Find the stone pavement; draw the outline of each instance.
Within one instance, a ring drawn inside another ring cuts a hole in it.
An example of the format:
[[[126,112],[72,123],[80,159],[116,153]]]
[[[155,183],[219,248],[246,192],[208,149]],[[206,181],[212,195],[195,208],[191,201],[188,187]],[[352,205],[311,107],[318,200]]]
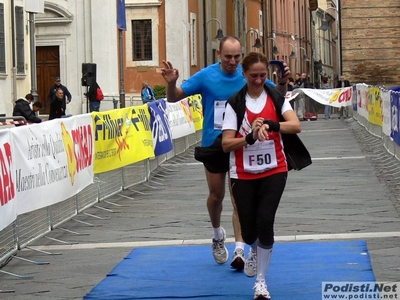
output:
[[[210,244],[212,233],[205,202],[207,191],[203,166],[193,159],[193,149],[189,149],[186,153],[165,163],[155,171],[150,181],[122,192],[90,208],[33,243],[30,247],[44,251],[53,255],[27,249],[18,252],[18,257],[49,264],[34,264],[15,258],[0,270],[23,275],[33,275],[33,278],[22,279],[0,273],[0,290],[13,292],[0,294],[0,298],[19,300],[81,299],[120,261],[135,247],[157,245]],[[311,153],[314,163],[303,171],[290,171],[288,182],[276,218],[275,233],[277,242],[296,241],[359,239],[366,240],[371,255],[373,268],[377,281],[400,281],[400,221],[399,174],[400,162],[386,153],[380,140],[371,136],[353,119],[341,120],[321,120],[302,123],[301,138]],[[233,232],[231,224],[232,207],[227,193],[221,222],[227,231],[229,243],[233,243]]]

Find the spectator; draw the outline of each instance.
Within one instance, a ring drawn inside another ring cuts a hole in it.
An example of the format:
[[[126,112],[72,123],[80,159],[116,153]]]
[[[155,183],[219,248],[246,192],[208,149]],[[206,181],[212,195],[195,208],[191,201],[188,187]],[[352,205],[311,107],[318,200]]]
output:
[[[329,82],[329,78],[327,77],[323,77],[322,81],[323,83],[321,88],[324,89],[329,89],[331,88]],[[324,111],[325,119],[330,119],[331,111],[331,106],[329,105],[325,105]]]
[[[143,104],[145,104],[152,101],[156,100],[155,98],[155,94],[153,89],[149,86],[147,82],[143,81],[142,84],[141,99],[142,97]]]
[[[300,121],[304,121],[305,111],[305,95],[303,91],[297,89],[305,88],[306,80],[306,74],[304,73],[300,75],[300,73],[296,73],[295,76],[295,83],[293,92],[298,94],[296,98],[294,100],[294,110],[296,114]]]
[[[99,112],[101,101],[97,99],[97,88],[99,88],[99,86],[97,82],[94,82],[89,88],[88,92],[84,94],[87,98],[89,102],[89,111],[91,112],[95,111]]]
[[[27,122],[34,123],[38,123],[42,122],[42,119],[38,118],[35,113],[38,109],[39,110],[42,106],[40,102],[34,102],[38,104],[33,106],[33,111],[29,105],[33,102],[34,98],[32,94],[28,94],[24,97],[22,97],[18,99],[15,103],[15,105],[13,111],[13,116],[17,116],[24,117],[26,121]],[[25,124],[18,124],[20,125],[16,125],[16,126],[23,125]],[[39,106],[39,109],[35,108]]]
[[[72,97],[67,87],[61,84],[61,82],[60,77],[56,77],[54,86],[52,86],[49,92],[48,99],[51,107],[51,105],[52,101],[60,101],[56,96],[56,90],[61,89],[63,93],[63,96],[61,106],[65,116],[66,106],[66,105],[70,103],[72,101]],[[58,102],[57,106],[60,105]]]
[[[63,118],[61,117],[65,116],[65,110],[63,107],[63,102],[65,98],[64,95],[63,89],[61,87],[55,90],[55,96],[50,104],[50,108],[49,119],[50,120],[57,118]]]
[[[347,118],[348,116],[348,107],[341,106],[339,110],[339,118]],[[348,87],[352,86],[351,85],[349,81],[350,80],[339,80],[337,83],[336,88]],[[340,78],[343,79],[345,78]]]

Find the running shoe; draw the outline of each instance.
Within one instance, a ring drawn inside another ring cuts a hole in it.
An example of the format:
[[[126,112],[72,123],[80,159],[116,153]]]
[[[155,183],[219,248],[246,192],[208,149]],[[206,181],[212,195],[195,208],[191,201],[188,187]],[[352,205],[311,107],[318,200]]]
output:
[[[250,250],[249,255],[245,263],[244,268],[244,273],[249,277],[253,277],[256,275],[257,271],[257,253],[254,252]]]
[[[270,300],[271,298],[271,297],[267,289],[267,286],[264,280],[260,280],[260,281],[257,280],[253,288],[254,290],[254,300],[259,300],[266,299]]]
[[[226,232],[221,226],[222,232],[223,230],[223,235],[222,239],[218,240],[212,239],[212,250],[214,258],[216,262],[216,263],[221,264],[226,263],[229,257],[229,254],[227,249],[225,246]]]
[[[236,271],[241,271],[244,269],[245,261],[244,254],[244,250],[239,248],[235,250],[233,258],[231,264],[230,263],[231,268],[238,270]]]

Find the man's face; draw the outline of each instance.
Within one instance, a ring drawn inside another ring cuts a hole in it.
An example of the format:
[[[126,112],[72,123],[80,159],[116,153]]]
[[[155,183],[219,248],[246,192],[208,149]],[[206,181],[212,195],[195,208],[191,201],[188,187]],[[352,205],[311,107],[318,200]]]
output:
[[[55,83],[57,86],[60,86],[61,82],[60,80],[56,80]]]
[[[296,81],[300,79],[300,78],[299,74],[295,74],[295,79]]]
[[[225,73],[230,74],[234,74],[237,70],[238,65],[240,62],[242,57],[241,48],[239,41],[235,40],[228,40],[223,43],[222,49],[217,52],[221,62],[221,68]]]
[[[302,79],[306,79],[307,77],[306,73],[302,73],[301,77]]]
[[[35,113],[40,110],[40,108],[36,106],[33,106],[33,112],[35,112]]]
[[[56,97],[61,100],[63,98],[64,94],[62,90],[60,89],[59,88],[56,92]]]

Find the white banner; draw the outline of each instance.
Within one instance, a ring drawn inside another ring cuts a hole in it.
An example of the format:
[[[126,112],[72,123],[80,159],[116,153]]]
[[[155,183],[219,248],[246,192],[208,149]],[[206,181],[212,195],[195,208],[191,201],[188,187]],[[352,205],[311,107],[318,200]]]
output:
[[[11,138],[10,129],[2,129],[0,132],[0,231],[6,227],[10,224],[15,220],[17,215],[16,210],[15,187],[15,181],[13,167],[14,160],[12,155],[13,151],[12,146],[10,142]]]
[[[93,164],[94,144],[91,114],[85,114],[67,118],[57,119],[27,126],[21,126],[11,130],[13,145],[13,151],[12,155],[14,163],[17,206],[17,214],[21,214],[51,205],[60,202],[73,196],[93,182]]]
[[[301,91],[309,97],[316,101],[316,102],[320,103],[324,105],[328,105],[339,108],[352,105],[352,99],[353,87],[345,87],[347,88],[327,89],[315,89],[303,88],[294,90],[295,93]]]
[[[172,134],[172,138],[175,139],[188,135],[195,132],[195,128],[192,115],[190,111],[189,105],[186,98],[174,103],[167,102],[167,112],[169,124]]]
[[[357,91],[357,110],[358,114],[368,120],[368,108],[369,92],[368,85],[364,84],[358,84],[356,85]]]
[[[390,136],[391,130],[391,92],[382,90],[381,94],[382,100],[382,119],[383,117],[382,124],[382,131],[386,136]]]

